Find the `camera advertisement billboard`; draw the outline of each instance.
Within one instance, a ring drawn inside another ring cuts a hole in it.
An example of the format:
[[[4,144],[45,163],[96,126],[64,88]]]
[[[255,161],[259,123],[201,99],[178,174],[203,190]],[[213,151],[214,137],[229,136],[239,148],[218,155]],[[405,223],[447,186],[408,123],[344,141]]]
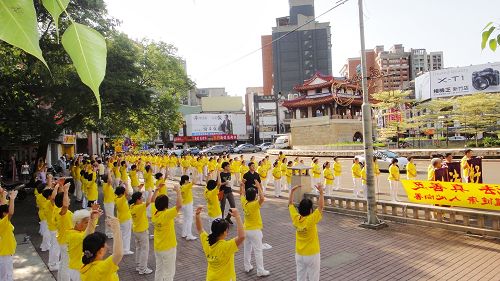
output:
[[[415,79],[415,90],[417,99],[422,100],[446,97],[458,96],[482,92],[484,93],[491,92],[500,92],[500,62],[478,65],[473,65],[465,67],[451,68],[441,70],[431,71],[420,76]]]
[[[237,135],[239,139],[247,139],[246,128],[246,123],[245,114],[226,114],[193,114],[185,116],[187,136],[198,136],[221,135]]]

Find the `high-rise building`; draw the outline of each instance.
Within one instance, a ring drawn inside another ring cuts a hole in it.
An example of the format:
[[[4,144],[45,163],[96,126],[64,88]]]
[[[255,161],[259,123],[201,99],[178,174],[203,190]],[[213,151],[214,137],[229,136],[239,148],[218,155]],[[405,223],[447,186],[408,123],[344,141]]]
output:
[[[261,35],[262,58],[263,82],[263,95],[273,95],[273,56],[272,35]]]
[[[422,73],[429,71],[443,69],[444,64],[443,63],[443,52],[427,52],[426,49],[411,49],[410,54],[411,73],[410,74],[411,80],[413,80]]]
[[[314,0],[289,0],[290,11],[290,15],[276,19],[276,25],[272,31],[272,40],[275,40],[272,45],[273,89],[275,95],[279,92],[286,94],[293,91],[293,87],[299,83],[310,78],[318,71],[326,75],[332,75],[331,33],[330,22],[321,23],[314,20],[315,16],[314,9]],[[294,30],[300,25],[305,25],[295,31]],[[268,86],[264,90],[269,91]]]
[[[386,91],[403,89],[409,87],[410,77],[410,52],[405,52],[404,48],[402,44],[396,44],[391,47],[389,51],[385,51],[383,46],[378,46],[375,48],[376,58],[375,60],[381,72],[385,74],[384,76],[376,80],[375,83],[374,92]]]
[[[254,110],[253,112],[254,104],[254,96],[257,95],[264,95],[263,87],[248,87],[246,88],[245,101],[246,121],[246,125],[251,125],[255,122],[253,122],[254,118]]]

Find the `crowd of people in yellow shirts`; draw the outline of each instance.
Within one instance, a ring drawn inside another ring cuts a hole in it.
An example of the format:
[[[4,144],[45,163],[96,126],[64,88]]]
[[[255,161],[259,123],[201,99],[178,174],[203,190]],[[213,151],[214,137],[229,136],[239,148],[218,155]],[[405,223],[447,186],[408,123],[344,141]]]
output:
[[[236,280],[234,265],[234,253],[244,244],[244,267],[247,272],[252,271],[251,256],[253,252],[255,259],[257,276],[267,276],[271,273],[264,268],[263,256],[261,207],[265,201],[266,190],[271,179],[274,183],[274,195],[280,198],[282,190],[289,190],[289,212],[296,231],[296,254],[297,280],[319,280],[320,254],[316,224],[320,221],[324,204],[324,194],[331,195],[334,190],[339,190],[342,168],[337,157],[320,165],[318,158],[313,158],[310,167],[305,167],[303,160],[296,158],[290,162],[281,152],[272,164],[268,156],[257,162],[253,157],[246,161],[243,155],[233,158],[224,155],[218,157],[135,154],[115,155],[103,159],[77,157],[71,164],[71,178],[55,179],[48,173],[45,184],[40,181],[36,183],[35,195],[42,239],[40,250],[49,252],[48,266],[50,270],[58,272],[58,281],[118,280],[118,266],[123,256],[134,254],[129,245],[134,238],[136,269],[139,275],[155,273],[155,280],[174,280],[176,265],[177,241],[174,219],[182,212],[182,238],[189,241],[199,239],[192,232],[193,217],[208,264],[206,280]],[[0,190],[0,280],[12,281],[12,256],[15,252],[16,244],[10,219],[14,213],[14,203],[17,193]],[[293,193],[298,186],[291,187],[293,174],[308,174],[311,178],[311,184],[319,195],[318,206],[314,211],[312,201],[304,198],[296,209],[292,202]],[[354,196],[366,195],[366,168],[354,157],[351,169]],[[397,200],[397,191],[400,175],[397,159],[392,159],[388,178],[392,200]],[[193,189],[194,185],[203,185],[206,207],[193,207]],[[153,225],[154,253],[156,265],[154,272],[149,266],[149,224]],[[233,187],[240,187],[240,200],[244,215],[242,220],[234,202]],[[408,179],[415,179],[417,174],[413,158],[409,156],[406,171]],[[83,205],[70,212],[70,181],[74,182],[74,203]],[[237,237],[227,240],[228,229],[233,223],[231,216],[236,220]],[[95,231],[98,220],[105,213],[105,233]],[[206,209],[210,227],[208,232],[204,231],[201,215]],[[112,255],[106,258],[108,237],[113,239]],[[166,180],[181,177],[178,185],[168,186]],[[377,187],[380,173],[376,159],[374,164]],[[171,192],[175,193],[176,202],[173,206],[169,201]],[[224,217],[226,199],[231,207]],[[437,161],[433,159],[431,165],[437,167]],[[101,204],[97,203],[102,192]],[[253,183],[247,179],[255,179]]]

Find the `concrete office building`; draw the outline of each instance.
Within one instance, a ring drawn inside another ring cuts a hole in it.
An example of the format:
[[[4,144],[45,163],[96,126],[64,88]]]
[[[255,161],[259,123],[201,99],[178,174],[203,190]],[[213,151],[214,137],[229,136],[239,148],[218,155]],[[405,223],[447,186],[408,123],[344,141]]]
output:
[[[273,78],[272,76],[274,94],[280,92],[285,95],[294,91],[293,89],[296,84],[308,79],[314,75],[318,71],[327,75],[332,75],[331,33],[330,22],[321,23],[314,20],[307,24],[305,23],[314,19],[315,15],[314,8],[314,0],[289,0],[290,10],[290,15],[276,19],[276,26],[272,30],[272,40],[278,40],[272,43],[272,56]],[[283,37],[287,33],[292,31],[303,24],[305,25],[296,31],[289,34]],[[264,80],[269,82],[269,74],[264,73]],[[269,90],[268,84],[265,85],[266,95]],[[269,38],[263,38],[263,43],[268,41]],[[263,67],[268,67],[270,64],[264,64]],[[263,61],[265,58],[263,49]],[[266,51],[266,57],[268,57],[268,51]]]
[[[227,96],[227,91],[226,93],[225,88],[195,88],[189,92],[186,100],[184,100],[183,104],[192,106],[196,106],[201,105],[201,99],[205,97],[220,97]]]
[[[418,76],[423,73],[429,71],[443,69],[444,65],[443,58],[443,52],[427,52],[426,49],[410,49],[410,62],[411,68],[410,77],[412,81]]]

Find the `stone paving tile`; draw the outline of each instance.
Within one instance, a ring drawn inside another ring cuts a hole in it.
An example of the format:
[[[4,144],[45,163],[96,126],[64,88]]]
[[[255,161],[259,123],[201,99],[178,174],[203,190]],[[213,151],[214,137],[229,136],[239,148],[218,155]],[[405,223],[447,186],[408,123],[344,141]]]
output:
[[[325,212],[323,218],[318,227],[321,246],[322,265],[321,270],[321,280],[491,280],[499,280],[500,270],[498,266],[500,259],[500,240],[467,236],[462,233],[427,227],[388,222],[389,227],[378,231],[369,230],[358,227],[362,219],[354,217]],[[287,199],[270,197],[262,207],[264,242],[272,245],[272,249],[264,250],[264,261],[266,269],[271,271],[271,276],[264,278],[257,278],[254,271],[248,274],[243,270],[243,246],[235,257],[237,280],[295,280],[294,243],[295,239],[287,208]],[[199,240],[187,242],[178,235],[177,260],[175,280],[205,280],[206,264]],[[39,246],[41,239],[36,233],[38,226],[33,203],[31,199],[20,203],[14,221],[17,233],[31,233],[34,245]],[[119,275],[121,280],[154,280],[154,274],[145,276],[135,273],[134,256],[125,256],[120,266]],[[203,187],[196,187],[194,192],[195,196],[195,204],[204,204],[202,197]],[[155,269],[154,254],[152,249],[149,258],[149,267]],[[182,220],[181,214],[176,221],[176,229],[179,234]],[[231,227],[229,237],[235,237],[235,227]],[[46,263],[49,253],[39,253]],[[237,205],[240,209],[239,196],[236,196]],[[194,223],[192,232],[196,234]],[[206,230],[208,225],[204,219]]]

